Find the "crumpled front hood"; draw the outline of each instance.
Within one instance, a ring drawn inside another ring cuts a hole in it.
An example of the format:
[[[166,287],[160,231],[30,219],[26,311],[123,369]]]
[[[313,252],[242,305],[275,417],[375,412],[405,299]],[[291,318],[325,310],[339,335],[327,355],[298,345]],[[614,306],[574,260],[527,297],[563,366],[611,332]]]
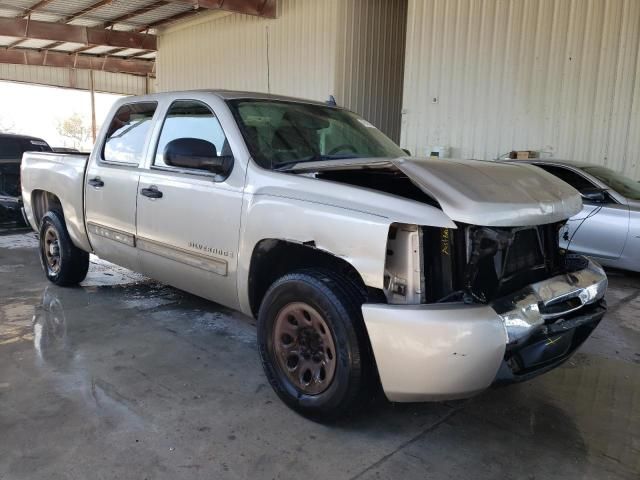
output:
[[[395,159],[387,158],[365,158],[334,160],[315,162],[302,162],[290,169],[297,173],[349,170],[397,168],[422,190],[436,200],[445,214],[453,221],[482,226],[509,227],[547,224],[565,220],[582,210],[582,201],[579,192],[569,185],[534,165],[490,161],[403,157]]]
[[[582,207],[581,197],[578,191],[554,176],[533,165],[494,162],[490,161],[439,159],[428,158],[424,159],[401,158],[390,161],[418,186],[438,201],[444,213],[454,221],[477,225],[492,226],[521,226],[545,224],[565,220],[579,212]]]

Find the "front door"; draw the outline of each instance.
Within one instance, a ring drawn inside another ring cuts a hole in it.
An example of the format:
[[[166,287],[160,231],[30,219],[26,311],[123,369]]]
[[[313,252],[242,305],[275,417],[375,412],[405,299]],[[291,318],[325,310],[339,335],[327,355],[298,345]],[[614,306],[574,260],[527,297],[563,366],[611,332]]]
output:
[[[86,177],[85,200],[87,229],[92,248],[98,256],[122,266],[139,271],[138,255],[135,246],[135,216],[138,184],[140,173],[139,167],[144,159],[154,113],[158,104],[154,102],[139,102],[121,106],[112,119],[101,151],[96,153],[89,165]]]
[[[238,306],[236,279],[237,253],[243,190],[241,182],[231,181],[234,171],[226,179],[201,168],[169,165],[165,161],[164,153],[168,143],[174,140],[187,138],[203,140],[215,146],[217,156],[232,156],[225,134],[214,112],[202,102],[189,100],[177,100],[169,107],[156,145],[151,168],[141,175],[138,190],[137,231],[137,246],[140,253],[143,272],[149,276],[182,289],[233,308]]]
[[[623,204],[619,204],[610,199],[601,203],[596,203],[583,199],[583,208],[581,212],[570,219],[565,226],[565,230],[561,234],[560,244],[562,248],[595,257],[609,259],[616,259],[620,257],[626,242],[629,228],[629,207]]]
[[[583,197],[583,207],[582,211],[568,220],[560,233],[560,246],[565,249],[587,255],[601,258],[616,259],[620,257],[626,241],[629,225],[629,210],[628,205],[618,203],[606,193],[606,200],[599,202],[595,202]],[[598,188],[594,183],[576,170],[564,166],[539,163],[538,166],[569,184],[581,193]]]

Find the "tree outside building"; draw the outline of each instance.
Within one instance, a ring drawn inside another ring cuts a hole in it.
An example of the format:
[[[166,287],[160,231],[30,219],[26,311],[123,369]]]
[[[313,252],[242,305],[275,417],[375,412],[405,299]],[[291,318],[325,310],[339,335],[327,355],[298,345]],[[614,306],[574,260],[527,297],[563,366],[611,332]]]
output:
[[[59,135],[70,140],[71,144],[70,146],[76,149],[81,150],[91,144],[91,129],[90,122],[77,113],[73,113],[73,114],[63,119],[58,121],[56,128]]]

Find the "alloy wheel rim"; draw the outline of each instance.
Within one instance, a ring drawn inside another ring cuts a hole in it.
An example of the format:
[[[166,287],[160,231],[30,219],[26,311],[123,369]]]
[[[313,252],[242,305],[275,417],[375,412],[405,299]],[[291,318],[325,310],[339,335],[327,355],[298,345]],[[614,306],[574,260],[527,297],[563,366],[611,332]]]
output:
[[[324,318],[313,308],[304,302],[294,302],[283,307],[277,315],[273,332],[273,344],[278,364],[281,370],[298,390],[308,395],[317,395],[325,391],[330,385],[335,375],[336,365],[336,356],[335,343],[331,332]]]
[[[61,258],[59,240],[57,232],[53,227],[48,227],[44,234],[43,245],[43,249],[47,266],[50,271],[55,274],[59,273],[60,269],[60,262]]]

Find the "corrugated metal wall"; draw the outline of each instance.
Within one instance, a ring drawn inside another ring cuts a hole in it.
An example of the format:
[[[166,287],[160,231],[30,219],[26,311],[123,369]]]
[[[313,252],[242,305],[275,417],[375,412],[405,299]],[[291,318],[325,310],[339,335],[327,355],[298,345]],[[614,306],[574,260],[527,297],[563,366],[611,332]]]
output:
[[[166,31],[159,36],[158,70],[158,87],[161,91],[197,88],[222,88],[283,94],[321,100],[325,100],[333,91],[335,42],[336,38],[336,0],[317,1],[311,0],[278,0],[278,19],[273,20],[243,15],[212,16],[211,21],[199,21]]]
[[[335,92],[338,103],[362,115],[396,141],[400,139],[400,130],[407,10],[407,0],[340,0],[338,12],[339,26],[338,31],[336,81]]]
[[[64,68],[5,64],[0,64],[0,80],[5,80],[43,85],[90,90],[89,71]],[[94,84],[96,91],[128,95],[141,95],[153,91],[153,82],[145,77],[133,75],[98,71],[94,71]]]
[[[640,0],[409,0],[403,112],[402,145],[421,155],[434,145],[449,145],[454,156],[490,159],[513,149],[536,149],[558,158],[569,158],[605,164],[640,179]]]
[[[197,88],[223,88],[273,93],[325,101],[333,93],[339,104],[356,111],[394,138],[399,139],[406,16],[406,0],[278,0],[278,19],[262,19],[245,15],[211,14],[160,33],[157,70],[159,89],[164,91]]]
[[[278,19],[265,23],[269,33],[269,53],[271,80],[270,89],[272,93],[322,100],[326,100],[330,94],[334,93],[335,58],[337,31],[336,16],[338,0],[278,0]]]

